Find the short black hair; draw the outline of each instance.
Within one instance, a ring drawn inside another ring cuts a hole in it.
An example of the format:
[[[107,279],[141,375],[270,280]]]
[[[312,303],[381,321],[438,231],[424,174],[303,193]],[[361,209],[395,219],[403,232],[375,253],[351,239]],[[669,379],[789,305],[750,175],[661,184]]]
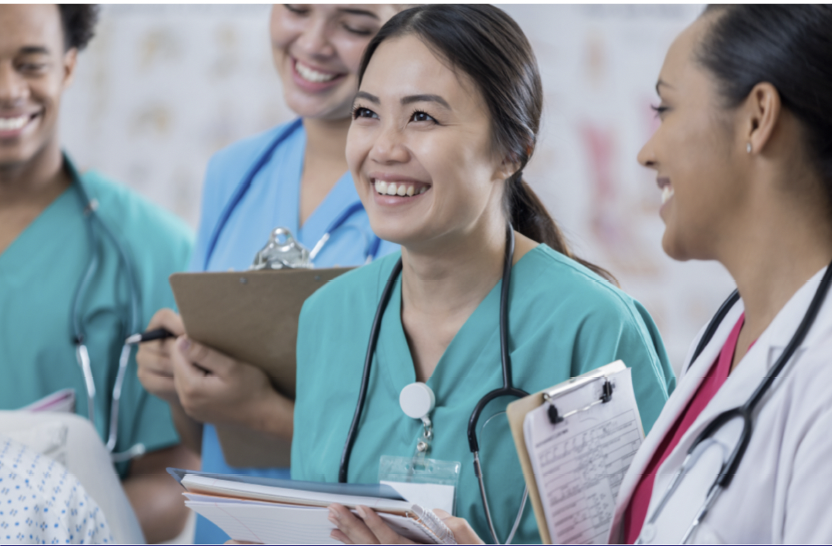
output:
[[[81,50],[85,48],[94,35],[96,25],[98,21],[99,11],[99,5],[77,4],[58,4],[64,36],[65,48],[68,50],[74,48]]]

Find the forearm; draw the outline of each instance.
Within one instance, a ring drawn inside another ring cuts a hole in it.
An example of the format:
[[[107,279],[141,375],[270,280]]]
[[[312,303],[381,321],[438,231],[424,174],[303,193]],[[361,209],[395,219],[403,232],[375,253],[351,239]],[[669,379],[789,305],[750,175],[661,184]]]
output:
[[[182,444],[196,455],[201,455],[203,424],[187,415],[181,405],[177,405],[171,404],[171,415]]]
[[[272,390],[273,395],[265,399],[253,408],[248,423],[249,428],[271,436],[291,441],[293,432],[294,402]]]
[[[174,447],[152,452],[132,462],[129,474],[122,482],[126,494],[133,508],[148,543],[155,543],[172,539],[182,532],[187,519],[189,510],[184,504],[181,487],[164,469],[169,466],[192,469],[199,469],[199,458],[191,451],[180,445]]]

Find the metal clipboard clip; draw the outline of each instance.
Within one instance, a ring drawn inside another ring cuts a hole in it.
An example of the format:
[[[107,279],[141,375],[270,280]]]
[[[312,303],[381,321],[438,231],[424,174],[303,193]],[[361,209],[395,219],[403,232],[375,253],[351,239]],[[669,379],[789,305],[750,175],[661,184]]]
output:
[[[570,380],[565,384],[543,392],[544,403],[549,403],[547,414],[551,423],[557,424],[578,413],[588,410],[596,405],[609,402],[613,397],[614,384],[610,381],[609,377],[625,369],[624,362],[619,360],[588,373]],[[600,397],[586,406],[561,414],[554,403],[555,399],[595,381],[603,381]]]
[[[279,269],[310,269],[314,267],[310,258],[310,251],[298,242],[289,230],[279,226],[272,231],[268,242],[256,255],[254,261],[248,270]]]

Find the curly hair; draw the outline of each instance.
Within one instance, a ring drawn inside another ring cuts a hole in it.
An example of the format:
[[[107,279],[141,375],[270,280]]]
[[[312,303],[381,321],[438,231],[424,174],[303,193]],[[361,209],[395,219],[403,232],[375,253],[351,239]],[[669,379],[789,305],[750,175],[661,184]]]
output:
[[[94,35],[95,27],[97,23],[99,14],[99,5],[72,4],[58,4],[64,36],[65,48],[68,50],[74,48],[81,50],[85,48]]]

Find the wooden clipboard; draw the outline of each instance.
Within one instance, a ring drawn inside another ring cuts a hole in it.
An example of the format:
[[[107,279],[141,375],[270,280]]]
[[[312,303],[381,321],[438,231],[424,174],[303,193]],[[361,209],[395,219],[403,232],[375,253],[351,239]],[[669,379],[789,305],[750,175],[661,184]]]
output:
[[[543,544],[552,544],[545,514],[529,454],[526,445],[524,430],[524,423],[526,415],[531,411],[540,407],[545,402],[544,394],[548,393],[556,396],[583,384],[589,380],[619,371],[625,367],[624,363],[619,360],[607,365],[577,377],[568,380],[558,385],[533,394],[508,404],[506,411],[521,466],[541,538]]]
[[[295,398],[296,363],[295,356],[299,314],[306,299],[328,281],[353,268],[332,268],[328,269],[294,269],[233,272],[179,273],[171,275],[169,279],[186,332],[191,338],[239,360],[256,366],[266,373],[277,391],[290,398]],[[226,461],[230,466],[264,468],[289,466],[291,443],[242,427],[217,424],[216,428]]]

